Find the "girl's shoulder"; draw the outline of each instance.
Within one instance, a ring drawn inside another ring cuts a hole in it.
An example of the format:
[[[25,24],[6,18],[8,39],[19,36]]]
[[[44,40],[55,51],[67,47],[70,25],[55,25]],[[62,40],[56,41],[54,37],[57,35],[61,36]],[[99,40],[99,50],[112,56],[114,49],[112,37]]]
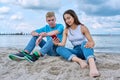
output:
[[[85,25],[81,25],[81,30],[86,30],[87,28]]]
[[[82,25],[79,26],[82,28],[86,28],[86,26],[82,24]]]
[[[81,25],[81,31],[83,34],[88,31],[88,29],[85,25]]]

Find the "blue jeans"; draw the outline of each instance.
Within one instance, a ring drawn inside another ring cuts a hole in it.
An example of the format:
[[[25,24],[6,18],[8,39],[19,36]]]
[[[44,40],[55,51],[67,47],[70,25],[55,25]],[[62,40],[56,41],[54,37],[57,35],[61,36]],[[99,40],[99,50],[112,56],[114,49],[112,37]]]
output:
[[[42,39],[40,43],[39,44],[40,49],[41,47],[40,52],[43,56],[44,55],[47,54],[51,56],[58,56],[58,53],[57,55],[56,50],[57,46],[54,45],[52,41],[52,39],[51,39],[46,42],[46,41]],[[37,36],[33,36],[29,42],[24,50],[27,50],[30,54],[35,47],[37,45],[35,44],[38,37]]]
[[[86,41],[85,41],[80,45],[74,46],[74,48],[73,49],[69,49],[62,46],[57,47],[56,52],[61,56],[67,60],[71,61],[71,59],[75,56],[76,56],[84,60],[87,60],[87,62],[89,58],[93,57],[95,60],[94,53],[93,55],[94,51],[93,48],[86,48],[84,47],[86,43]]]

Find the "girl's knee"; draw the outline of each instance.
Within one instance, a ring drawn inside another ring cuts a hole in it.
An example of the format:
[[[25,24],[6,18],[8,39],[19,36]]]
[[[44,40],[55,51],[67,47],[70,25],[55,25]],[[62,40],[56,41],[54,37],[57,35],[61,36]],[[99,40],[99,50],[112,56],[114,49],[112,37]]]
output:
[[[59,46],[56,48],[56,52],[58,52],[64,48],[63,46]]]
[[[88,41],[83,41],[81,45],[82,46],[84,46],[87,42]]]

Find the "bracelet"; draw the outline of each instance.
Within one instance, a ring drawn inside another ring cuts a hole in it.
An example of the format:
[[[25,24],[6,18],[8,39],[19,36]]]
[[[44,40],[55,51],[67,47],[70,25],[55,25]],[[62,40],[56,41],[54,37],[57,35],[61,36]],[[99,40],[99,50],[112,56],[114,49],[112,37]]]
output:
[[[39,32],[38,35],[39,36],[40,36]]]

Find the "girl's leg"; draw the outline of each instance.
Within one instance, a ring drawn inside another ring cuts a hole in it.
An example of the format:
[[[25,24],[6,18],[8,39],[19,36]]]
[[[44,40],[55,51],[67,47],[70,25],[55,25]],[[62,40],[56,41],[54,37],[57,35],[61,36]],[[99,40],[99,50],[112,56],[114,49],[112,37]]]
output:
[[[95,62],[95,58],[93,53],[94,53],[93,49],[91,48],[86,48],[84,47],[86,43],[87,42],[83,42],[81,46],[81,48],[86,59],[89,65],[90,71],[89,75],[92,77],[96,77],[100,76],[100,74],[96,66]]]
[[[88,62],[89,64],[90,70],[90,74],[89,72],[90,77],[96,77],[100,76],[100,74],[97,68],[95,63],[94,58],[89,58]]]
[[[81,68],[83,68],[83,69],[87,67],[88,66],[86,62],[85,61],[81,59],[76,56],[75,56],[73,57],[72,58],[73,63],[74,62],[78,62],[76,63],[80,64]]]
[[[87,63],[83,60],[82,59],[77,57],[76,54],[78,54],[78,51],[74,49],[70,49],[63,47],[58,47],[56,50],[58,54],[66,59],[66,60],[76,62],[79,64],[80,64],[81,68],[83,68],[87,67]]]

